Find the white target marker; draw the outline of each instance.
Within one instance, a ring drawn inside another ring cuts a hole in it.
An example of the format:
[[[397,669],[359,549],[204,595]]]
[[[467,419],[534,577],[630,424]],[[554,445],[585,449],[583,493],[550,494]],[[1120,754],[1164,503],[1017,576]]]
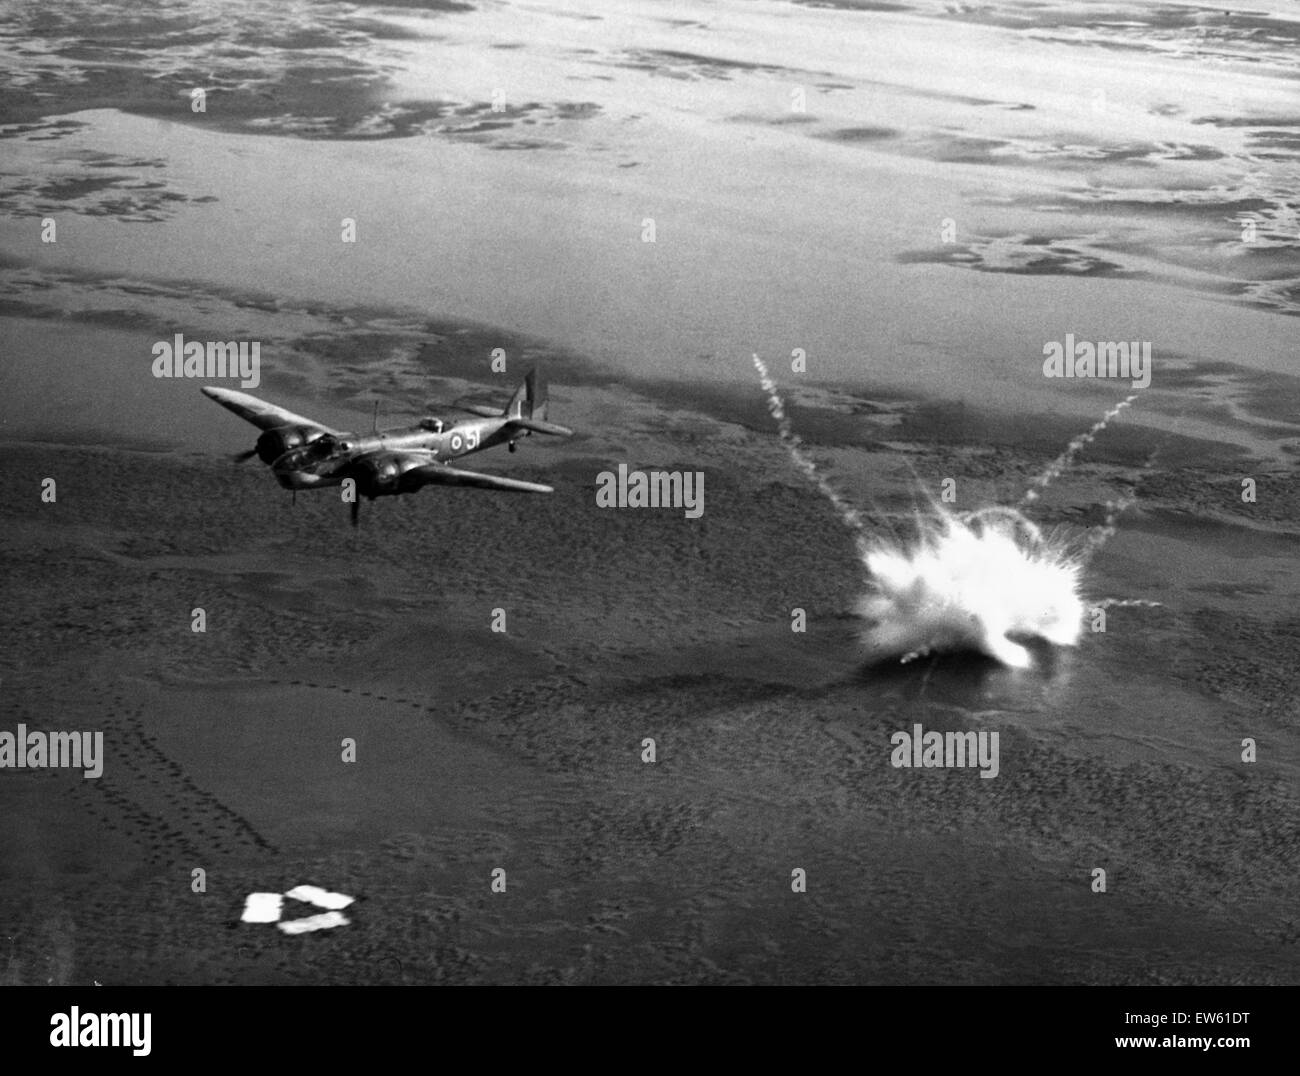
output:
[[[310,885],[300,885],[283,894],[259,892],[247,895],[241,921],[248,923],[276,923],[285,934],[298,934],[348,925],[351,921],[339,911],[353,903],[355,898],[344,894],[332,892]],[[281,922],[285,898],[327,909],[324,913]]]
[[[312,904],[319,907],[334,910],[342,909],[352,904],[355,899],[344,894],[327,891],[319,887],[308,885],[299,885],[285,894],[288,898]]]
[[[288,934],[297,934],[347,925],[351,922],[343,915],[335,910],[303,918],[279,923],[279,929]]]
[[[247,898],[241,921],[253,923],[269,923],[278,921],[282,912],[283,896],[277,893],[252,893]]]

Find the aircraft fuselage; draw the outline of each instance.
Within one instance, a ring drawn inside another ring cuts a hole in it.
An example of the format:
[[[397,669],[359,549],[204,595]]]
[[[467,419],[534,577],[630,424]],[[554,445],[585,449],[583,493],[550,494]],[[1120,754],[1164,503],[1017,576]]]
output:
[[[341,484],[355,460],[363,457],[382,458],[384,452],[424,452],[430,454],[431,462],[444,462],[513,440],[505,418],[484,418],[445,427],[439,420],[426,420],[426,424],[366,434],[343,433],[336,436],[328,434],[287,452],[274,461],[271,469],[282,487],[296,490]]]

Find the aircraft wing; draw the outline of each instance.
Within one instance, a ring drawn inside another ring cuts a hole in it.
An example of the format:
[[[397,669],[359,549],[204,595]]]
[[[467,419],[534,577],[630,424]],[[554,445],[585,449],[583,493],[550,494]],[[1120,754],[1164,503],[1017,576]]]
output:
[[[462,470],[438,463],[429,463],[410,468],[403,473],[403,480],[414,482],[417,487],[432,484],[473,487],[517,492],[552,493],[554,488],[543,484]]]
[[[286,426],[298,426],[337,436],[340,432],[242,392],[204,385],[201,391],[207,396],[259,428],[265,430]]]

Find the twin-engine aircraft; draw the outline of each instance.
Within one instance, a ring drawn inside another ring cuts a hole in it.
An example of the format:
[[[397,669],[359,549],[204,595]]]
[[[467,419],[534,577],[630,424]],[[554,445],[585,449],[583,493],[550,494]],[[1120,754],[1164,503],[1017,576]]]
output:
[[[240,462],[255,455],[270,466],[281,486],[294,491],[341,485],[350,478],[356,484],[351,504],[351,524],[358,524],[360,495],[368,499],[414,492],[429,484],[464,486],[517,492],[552,493],[552,486],[453,468],[446,461],[504,443],[515,452],[517,438],[535,433],[568,436],[574,431],[547,421],[546,388],[533,369],[502,412],[482,405],[462,408],[480,418],[447,426],[441,419],[427,417],[414,426],[361,435],[338,431],[238,391],[206,386],[203,393],[262,430],[254,448],[235,457]]]

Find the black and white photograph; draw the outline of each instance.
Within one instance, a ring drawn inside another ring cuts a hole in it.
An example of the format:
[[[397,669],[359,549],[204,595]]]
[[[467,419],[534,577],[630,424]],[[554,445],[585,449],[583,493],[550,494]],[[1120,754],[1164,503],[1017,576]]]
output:
[[[1295,987],[1300,976],[1300,5],[1281,0],[1228,9],[1188,0],[0,0],[0,512],[0,984],[28,988],[225,987],[325,987]],[[1230,1010],[1212,1024],[1130,1011],[1128,1045],[1249,1052],[1252,1025]],[[79,1002],[34,1032],[52,1047],[148,1048],[143,1023],[114,1023]]]

